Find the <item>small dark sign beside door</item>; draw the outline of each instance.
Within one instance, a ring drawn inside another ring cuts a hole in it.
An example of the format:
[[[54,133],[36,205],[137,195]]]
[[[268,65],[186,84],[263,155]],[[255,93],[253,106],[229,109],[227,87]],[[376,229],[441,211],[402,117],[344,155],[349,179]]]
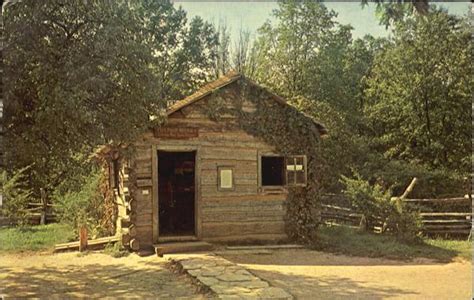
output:
[[[180,127],[175,128],[177,127],[168,128],[164,127],[166,128],[158,128],[154,130],[154,133],[155,137],[159,138],[178,139],[187,139],[197,137],[199,136],[198,128]]]

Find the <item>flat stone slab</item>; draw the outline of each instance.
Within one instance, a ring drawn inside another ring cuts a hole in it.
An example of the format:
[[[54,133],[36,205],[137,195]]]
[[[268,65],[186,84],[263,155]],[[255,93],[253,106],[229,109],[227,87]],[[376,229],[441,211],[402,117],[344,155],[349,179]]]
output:
[[[215,294],[220,299],[294,299],[293,296],[283,289],[270,286],[268,282],[262,280],[244,268],[221,257],[210,254],[206,254],[198,255],[194,254],[189,256],[181,255],[173,256],[172,254],[168,259],[174,264],[179,266],[185,273],[192,277],[201,285],[206,287]]]

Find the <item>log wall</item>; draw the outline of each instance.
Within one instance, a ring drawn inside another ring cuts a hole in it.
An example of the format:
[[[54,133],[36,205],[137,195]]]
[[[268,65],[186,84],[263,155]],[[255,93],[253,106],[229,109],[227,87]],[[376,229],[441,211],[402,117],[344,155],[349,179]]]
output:
[[[258,152],[271,152],[275,150],[258,138],[252,136],[237,127],[236,120],[228,117],[213,122],[208,116],[205,109],[208,98],[183,108],[170,116],[164,128],[196,128],[199,136],[187,138],[158,138],[151,131],[143,135],[135,142],[136,152],[132,165],[136,178],[137,188],[132,197],[137,200],[135,224],[140,245],[149,245],[156,242],[159,237],[158,227],[157,162],[156,164],[157,150],[180,151],[196,151],[196,233],[199,239],[216,241],[223,240],[285,238],[284,227],[286,193],[282,191],[268,195],[258,190]],[[233,167],[235,189],[226,191],[218,190],[218,166]],[[223,89],[225,97],[233,97],[235,92],[231,87]],[[256,109],[247,101],[244,107],[248,112]]]

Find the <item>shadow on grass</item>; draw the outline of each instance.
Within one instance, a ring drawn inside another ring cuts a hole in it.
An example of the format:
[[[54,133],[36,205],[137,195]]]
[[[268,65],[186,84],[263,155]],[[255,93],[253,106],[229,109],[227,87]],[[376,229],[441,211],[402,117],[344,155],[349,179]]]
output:
[[[157,269],[125,266],[119,263],[110,265],[93,264],[77,265],[69,265],[61,267],[48,266],[17,269],[7,268],[0,268],[0,272],[4,274],[0,294],[12,298],[22,298],[26,297],[43,298],[100,298],[106,297],[115,298],[134,298],[173,299],[181,297],[187,298],[198,298],[193,286],[186,284],[183,278],[163,268],[163,264],[156,264]]]
[[[427,243],[428,240],[422,240],[418,243],[410,244],[399,242],[394,236],[377,234],[373,233],[360,232],[352,228],[342,226],[328,227],[324,226],[319,229],[318,235],[318,239],[312,247],[313,249],[332,253],[363,257],[380,258],[384,258],[409,261],[415,258],[426,258],[435,260],[439,262],[449,262],[460,255],[464,249],[455,249],[447,247],[449,242],[443,241],[429,240],[432,242]],[[451,246],[459,243],[458,247],[463,248],[462,243],[452,241]]]

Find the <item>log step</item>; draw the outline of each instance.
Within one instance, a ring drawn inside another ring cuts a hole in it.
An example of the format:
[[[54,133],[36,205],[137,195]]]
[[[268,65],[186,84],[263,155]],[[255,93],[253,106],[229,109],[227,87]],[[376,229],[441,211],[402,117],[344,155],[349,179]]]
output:
[[[182,242],[166,243],[162,243],[154,245],[155,251],[156,254],[161,257],[165,254],[187,253],[192,252],[210,251],[213,250],[213,245],[209,243],[201,241],[193,241],[189,242]]]
[[[113,236],[111,237],[106,237],[90,240],[89,239],[87,245],[88,249],[95,250],[100,249],[104,247],[109,243],[118,242],[121,238],[117,236]],[[71,250],[79,250],[79,240],[74,242],[58,244],[55,245],[54,252],[57,252]]]

